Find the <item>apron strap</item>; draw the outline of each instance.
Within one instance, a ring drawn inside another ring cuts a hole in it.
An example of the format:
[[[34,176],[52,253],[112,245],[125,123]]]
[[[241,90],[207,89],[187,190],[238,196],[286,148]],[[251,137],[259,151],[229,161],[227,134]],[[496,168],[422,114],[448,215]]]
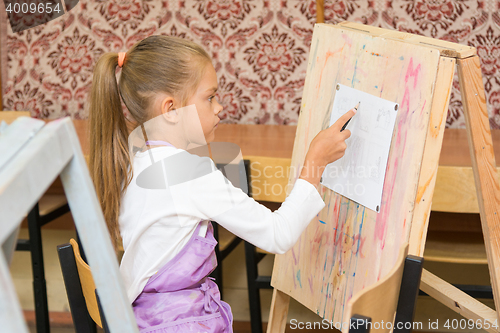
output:
[[[226,308],[222,304],[220,298],[215,297],[214,292],[213,294],[214,289],[218,288],[217,284],[214,282],[214,278],[208,276],[201,285],[200,289],[204,294],[204,305],[205,311],[210,312],[214,312],[217,310],[212,308],[211,300],[217,305],[222,316],[227,326],[230,327],[231,325],[229,318],[230,318]]]

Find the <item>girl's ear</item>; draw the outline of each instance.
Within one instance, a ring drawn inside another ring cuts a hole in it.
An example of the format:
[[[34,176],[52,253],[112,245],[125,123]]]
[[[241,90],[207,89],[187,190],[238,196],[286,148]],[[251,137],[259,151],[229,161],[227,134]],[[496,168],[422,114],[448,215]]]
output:
[[[177,123],[179,120],[178,113],[176,109],[174,107],[174,99],[171,97],[166,97],[162,100],[161,105],[161,111],[164,118],[168,121],[172,123]]]

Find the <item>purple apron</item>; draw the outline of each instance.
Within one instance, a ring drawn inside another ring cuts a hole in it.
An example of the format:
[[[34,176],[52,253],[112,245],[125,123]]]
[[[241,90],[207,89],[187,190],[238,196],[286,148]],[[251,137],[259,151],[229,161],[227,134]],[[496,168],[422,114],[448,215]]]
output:
[[[220,300],[220,293],[218,287],[208,275],[216,268],[217,262],[214,249],[217,242],[213,236],[213,226],[209,223],[206,237],[198,236],[201,224],[200,222],[191,238],[178,254],[150,278],[142,292],[132,304],[138,326],[141,333],[167,333],[180,332],[209,333],[232,333],[232,313],[229,305]]]

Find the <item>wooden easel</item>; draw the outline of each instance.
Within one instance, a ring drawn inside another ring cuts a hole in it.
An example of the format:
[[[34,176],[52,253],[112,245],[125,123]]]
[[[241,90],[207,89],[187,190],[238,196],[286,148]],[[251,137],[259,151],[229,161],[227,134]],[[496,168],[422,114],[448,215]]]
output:
[[[418,135],[409,134],[408,139],[423,139],[423,148],[415,144],[411,153],[406,153],[405,158],[415,158],[421,167],[415,170],[415,190],[411,193],[403,193],[395,202],[404,206],[405,211],[398,214],[391,212],[387,214],[388,223],[392,225],[404,224],[408,229],[406,236],[410,246],[409,253],[423,257],[427,228],[443,136],[453,74],[457,63],[471,157],[494,299],[496,308],[500,310],[498,282],[500,275],[500,234],[499,227],[500,187],[497,174],[479,60],[474,48],[410,34],[357,24],[344,22],[334,27],[321,24],[315,26],[301,111],[291,165],[299,165],[302,161],[308,144],[317,132],[328,125],[327,103],[317,98],[330,92],[330,84],[344,80],[344,76],[323,70],[319,81],[311,73],[319,74],[315,64],[321,62],[328,69],[329,57],[336,59],[335,52],[344,52],[343,47],[355,49],[361,63],[368,59],[360,50],[361,44],[359,40],[367,41],[367,52],[375,56],[385,56],[372,51],[378,46],[390,47],[387,53],[398,52],[398,45],[407,49],[414,46],[415,53],[438,52],[439,60],[429,57],[429,62],[437,65],[430,95],[430,106],[422,106],[422,117],[429,121],[413,124],[422,127],[421,132],[415,131]],[[267,333],[284,332],[290,296],[328,320],[342,320],[334,294],[336,293],[312,288],[325,285],[343,289],[345,302],[349,297],[348,291],[354,293],[376,281],[380,276],[360,278],[366,285],[361,286],[354,280],[351,285],[339,283],[335,278],[343,277],[341,272],[322,284],[310,281],[310,291],[305,288],[307,275],[298,268],[310,269],[317,260],[308,246],[309,242],[323,242],[323,230],[313,220],[296,245],[289,253],[276,257],[272,282],[274,289]],[[443,280],[424,270],[420,289],[468,319],[481,320],[483,326],[489,322],[489,332],[498,332],[491,326],[500,324],[498,313]],[[327,204],[344,205],[349,208],[334,208],[334,214],[325,215],[333,220],[338,229],[343,223],[351,228],[359,225],[358,212],[364,218],[373,217],[372,223],[381,221],[370,212],[360,212],[359,207],[349,200],[334,194],[329,189],[320,189]],[[391,265],[398,243],[393,250],[384,249],[384,265],[381,269],[377,266],[379,275],[383,275]],[[322,265],[331,265],[332,270],[339,268],[328,262],[337,258],[323,254],[319,246],[317,254]],[[410,80],[416,76],[416,67],[409,66]],[[372,274],[371,272],[352,269],[348,273]],[[358,87],[355,67],[352,82],[354,88]],[[388,174],[393,170],[402,171],[388,164]],[[389,160],[393,159],[394,137]],[[304,263],[300,264],[300,254],[305,254]],[[328,75],[331,83],[321,81]],[[311,117],[312,108],[317,112],[316,117]],[[374,62],[373,71],[377,71],[378,62]],[[323,274],[317,278],[329,278],[332,276]],[[382,91],[371,88],[373,92],[378,91],[383,99]],[[401,97],[396,93],[397,102],[401,103]],[[292,175],[290,181],[294,181],[297,176]],[[368,85],[358,84],[367,90]],[[403,117],[412,117],[408,113]],[[318,239],[311,239],[314,234]],[[331,71],[334,65],[329,65]]]
[[[104,219],[73,124],[69,118],[60,119],[47,125],[43,121],[25,117],[21,117],[11,124],[0,137],[0,241],[0,311],[0,326],[4,332],[28,332],[28,331],[9,271],[8,263],[12,255],[18,228],[25,215],[39,199],[58,175],[60,175],[77,230],[85,250],[111,332],[138,332],[137,325],[120,276],[118,265]]]

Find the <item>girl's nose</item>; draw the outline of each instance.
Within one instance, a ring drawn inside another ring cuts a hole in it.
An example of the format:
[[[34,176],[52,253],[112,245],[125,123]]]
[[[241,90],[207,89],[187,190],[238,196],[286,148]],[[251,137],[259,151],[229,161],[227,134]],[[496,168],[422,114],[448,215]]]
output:
[[[216,100],[215,99],[216,103],[216,107],[214,109],[216,115],[220,113],[223,109],[222,105]]]

